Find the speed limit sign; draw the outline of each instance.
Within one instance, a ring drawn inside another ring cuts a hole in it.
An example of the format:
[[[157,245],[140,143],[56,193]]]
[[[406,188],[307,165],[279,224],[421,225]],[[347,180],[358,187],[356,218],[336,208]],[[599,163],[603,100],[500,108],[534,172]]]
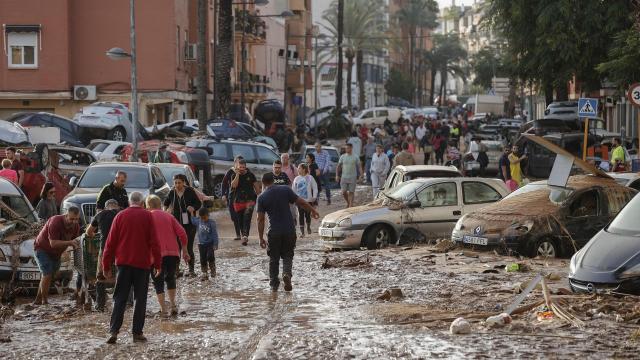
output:
[[[629,89],[627,96],[630,102],[635,106],[640,107],[640,83],[634,83]]]

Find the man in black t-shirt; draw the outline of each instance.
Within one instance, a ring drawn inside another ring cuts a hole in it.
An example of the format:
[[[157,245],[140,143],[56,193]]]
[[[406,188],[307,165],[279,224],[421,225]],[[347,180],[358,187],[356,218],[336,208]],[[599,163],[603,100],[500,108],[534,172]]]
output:
[[[278,159],[274,161],[273,166],[273,170],[272,174],[274,178],[274,185],[285,185],[290,186],[291,182],[287,174],[282,171],[282,164],[281,160]]]
[[[105,208],[105,202],[110,199],[116,200],[118,204],[120,209],[126,209],[129,205],[129,201],[127,192],[125,188],[127,180],[127,175],[125,171],[119,170],[116,174],[115,180],[102,188],[97,198],[96,205],[97,210],[101,210]]]
[[[119,210],[118,202],[114,199],[110,199],[105,202],[105,209],[99,212],[94,218],[86,230],[86,235],[93,238],[96,234],[96,230],[98,230],[100,234],[100,248],[98,256],[97,282],[96,283],[96,310],[101,312],[105,310],[106,296],[106,285],[103,280],[105,280],[101,265],[102,261],[102,253],[114,219]]]

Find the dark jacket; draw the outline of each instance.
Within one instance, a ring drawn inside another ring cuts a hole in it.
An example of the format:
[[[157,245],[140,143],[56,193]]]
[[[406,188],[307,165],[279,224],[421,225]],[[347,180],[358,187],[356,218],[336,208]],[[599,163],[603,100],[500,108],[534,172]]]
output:
[[[178,222],[184,226],[188,226],[192,225],[191,218],[191,214],[187,214],[188,220],[188,224],[183,224],[182,217],[182,213],[188,212],[187,209],[189,206],[193,207],[197,211],[202,205],[202,204],[193,188],[186,186],[183,195],[181,198],[176,194],[175,188],[171,190],[168,195],[164,202],[164,207],[172,207],[171,212]]]
[[[113,199],[117,201],[121,209],[124,209],[128,207],[128,197],[127,192],[125,188],[119,188],[115,186],[113,182],[104,186],[100,192],[97,199],[96,206],[98,210],[104,209],[106,201]]]

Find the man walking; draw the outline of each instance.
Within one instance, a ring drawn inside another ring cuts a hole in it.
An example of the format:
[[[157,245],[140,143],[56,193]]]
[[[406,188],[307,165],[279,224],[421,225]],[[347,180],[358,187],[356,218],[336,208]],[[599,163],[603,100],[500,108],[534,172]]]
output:
[[[118,269],[114,295],[114,302],[110,324],[110,336],[106,343],[112,344],[116,343],[118,334],[122,325],[128,294],[132,285],[134,289],[135,301],[132,329],[134,342],[143,342],[147,340],[143,333],[146,313],[149,273],[152,266],[155,270],[154,277],[158,277],[162,271],[162,260],[160,246],[156,237],[155,228],[152,214],[143,208],[143,195],[139,192],[132,192],[129,201],[129,207],[116,215],[107,239],[102,260],[103,272],[107,278],[111,278],[111,265],[114,260]]]
[[[343,196],[347,204],[347,208],[352,207],[356,186],[358,179],[358,173],[362,178],[363,170],[359,157],[353,154],[353,145],[347,142],[346,147],[346,153],[340,157],[336,171],[336,180],[340,185]]]
[[[292,270],[294,251],[296,244],[296,233],[292,214],[288,210],[292,203],[311,213],[314,220],[319,218],[318,212],[308,203],[296,195],[290,187],[274,185],[274,179],[272,174],[266,174],[261,178],[264,190],[257,199],[258,231],[261,248],[267,248],[267,253],[270,258],[269,266],[270,286],[272,291],[277,291],[280,283],[279,276],[280,259],[282,258],[284,291],[292,291]],[[267,234],[267,242],[264,238],[265,212],[268,216],[270,225]]]
[[[289,179],[288,175],[282,171],[283,166],[281,160],[275,160],[272,166],[273,172],[272,172],[274,179],[274,184],[277,185],[282,185],[291,186],[291,182]]]
[[[36,298],[34,304],[48,304],[48,295],[51,282],[60,266],[61,256],[69,246],[76,248],[80,245],[76,239],[80,234],[79,223],[80,212],[77,207],[73,206],[67,209],[66,215],[56,215],[50,218],[40,232],[34,243],[35,256],[37,264],[41,273],[41,278]]]
[[[626,161],[624,149],[621,145],[621,140],[618,138],[613,138],[613,149],[610,164],[611,164],[610,169],[615,172],[622,172],[626,171]]]
[[[106,288],[105,277],[103,273],[101,263],[102,253],[104,252],[105,246],[113,221],[119,210],[119,206],[116,200],[110,199],[105,202],[105,209],[101,211],[95,216],[85,232],[89,237],[93,238],[96,234],[96,230],[98,230],[100,234],[100,245],[98,257],[98,263],[96,287],[96,310],[101,312],[104,311],[106,303]]]
[[[376,152],[373,154],[371,162],[371,179],[373,194],[373,198],[375,199],[379,192],[381,186],[385,183],[388,172],[389,174],[390,164],[388,156],[384,154],[382,145],[376,145]]]
[[[238,218],[238,216],[233,207],[233,200],[229,196],[231,193],[230,188],[231,190],[230,184],[236,173],[236,170],[238,166],[238,162],[244,158],[238,155],[234,160],[234,166],[228,170],[223,179],[221,184],[221,188],[222,200],[227,204],[229,213],[234,226],[236,237],[233,239],[237,241],[241,239],[240,230],[240,224]]]
[[[322,145],[320,142],[316,142],[315,147],[315,161],[320,171],[320,178],[321,187],[325,189],[325,192],[327,201],[327,205],[331,205],[330,181],[329,177],[331,161],[330,155],[327,150],[322,149]]]
[[[365,161],[365,166],[366,178],[367,182],[371,183],[371,175],[370,171],[372,158],[376,151],[376,145],[373,141],[373,137],[368,137],[367,142],[363,148]]]
[[[127,192],[125,188],[127,180],[127,176],[126,172],[122,171],[118,171],[115,178],[113,182],[106,185],[102,188],[98,196],[96,204],[96,210],[102,210],[105,208],[105,204],[107,200],[112,199],[116,200],[118,204],[120,209],[124,209],[128,207],[128,201]]]
[[[11,161],[11,166],[10,168],[16,172],[18,176],[18,184],[17,182],[18,187],[22,187],[24,180],[25,174],[23,166],[19,159],[16,156],[16,148],[12,147],[8,147],[6,150],[6,158]]]
[[[415,160],[412,154],[408,152],[409,145],[407,142],[403,142],[402,145],[402,151],[397,154],[394,158],[394,167],[398,165],[416,165]]]

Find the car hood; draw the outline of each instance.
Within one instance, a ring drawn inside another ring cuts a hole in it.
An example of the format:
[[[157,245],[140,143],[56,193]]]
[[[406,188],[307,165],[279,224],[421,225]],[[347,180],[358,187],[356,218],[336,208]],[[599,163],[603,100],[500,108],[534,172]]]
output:
[[[96,115],[83,114],[81,115],[77,115],[74,119],[80,126],[90,128],[109,128],[119,124],[119,120],[114,116],[104,114],[100,115],[96,114]]]
[[[35,253],[34,249],[34,245],[35,239],[27,239],[29,240],[22,241],[19,245],[18,249],[18,253],[20,257],[34,257]],[[11,245],[3,243],[1,243],[0,248],[4,254],[8,257],[13,255],[13,250]]]
[[[329,214],[324,217],[322,221],[323,223],[336,224],[340,221],[347,218],[351,218],[353,224],[358,224],[367,223],[378,218],[387,218],[389,221],[391,208],[384,199],[379,199],[365,205],[350,208],[337,211]]]
[[[619,269],[622,271],[632,267],[640,262],[640,238],[631,236],[625,236],[611,233],[601,230],[581,251],[576,254],[576,262],[577,268],[587,269],[594,272],[611,272]]]

